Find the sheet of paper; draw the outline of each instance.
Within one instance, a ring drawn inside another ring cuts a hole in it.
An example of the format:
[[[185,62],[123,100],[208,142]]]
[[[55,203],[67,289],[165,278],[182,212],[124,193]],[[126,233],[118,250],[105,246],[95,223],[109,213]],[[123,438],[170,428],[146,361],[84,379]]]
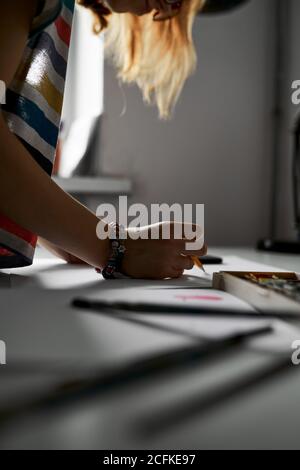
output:
[[[245,302],[225,292],[210,289],[191,286],[183,289],[182,285],[177,288],[173,286],[156,287],[151,284],[142,285],[137,283],[134,287],[124,286],[115,284],[111,289],[99,290],[83,297],[91,301],[121,302],[149,304],[157,306],[157,312],[153,313],[141,312],[136,313],[130,312],[117,313],[125,320],[146,325],[153,328],[157,328],[207,340],[216,340],[272,324],[272,321],[255,317],[242,316],[234,315],[234,312],[255,313],[255,309]],[[191,313],[177,314],[158,312],[160,307],[193,307],[208,313],[195,314]],[[227,310],[233,313],[229,315],[213,316],[209,311],[222,312]]]
[[[137,304],[141,303],[157,306],[158,312],[160,307],[168,307],[192,308],[203,311],[211,311],[250,312],[255,312],[255,309],[247,303],[228,293],[212,289],[194,288],[187,289],[177,288],[162,289],[156,288],[134,288],[128,287],[125,289],[115,289],[96,292],[84,297],[85,299],[93,302],[97,301],[116,302],[125,302]]]
[[[271,321],[258,318],[246,318],[227,316],[197,315],[185,314],[180,315],[158,314],[142,314],[130,313],[122,315],[123,317],[135,322],[157,328],[161,328],[167,331],[172,331],[175,333],[179,333],[203,340],[221,340],[236,334],[244,333],[272,325]]]
[[[235,316],[234,312],[254,313],[255,311],[250,305],[227,293],[211,289],[191,289],[171,288],[167,289],[149,288],[128,288],[94,293],[84,297],[94,302],[103,300],[114,302],[143,303],[157,306],[157,312],[153,313],[141,312],[136,313],[128,312],[120,313],[123,319],[157,328],[207,340],[215,340],[228,337],[234,334],[244,332],[272,324],[268,319],[254,318]],[[190,313],[176,314],[159,312],[159,307],[167,307],[194,307],[208,312],[213,310],[219,312],[230,310],[233,314],[220,317],[207,313],[194,314]]]

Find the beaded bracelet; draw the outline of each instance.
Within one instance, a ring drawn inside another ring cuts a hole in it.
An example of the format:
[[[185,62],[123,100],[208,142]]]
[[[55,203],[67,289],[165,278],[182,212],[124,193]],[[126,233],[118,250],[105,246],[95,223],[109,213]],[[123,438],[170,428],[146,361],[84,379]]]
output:
[[[124,227],[119,226],[117,223],[110,223],[109,226],[111,245],[111,252],[108,261],[106,265],[102,270],[97,268],[96,267],[96,271],[102,275],[106,279],[114,279],[124,277],[121,273],[121,266],[122,262],[126,249],[124,245],[124,231],[125,233]]]

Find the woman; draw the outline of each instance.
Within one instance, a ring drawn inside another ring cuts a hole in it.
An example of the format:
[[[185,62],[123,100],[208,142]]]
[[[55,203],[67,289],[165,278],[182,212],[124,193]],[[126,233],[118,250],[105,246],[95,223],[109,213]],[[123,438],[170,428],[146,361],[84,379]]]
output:
[[[66,259],[79,259],[105,272],[120,271],[127,276],[138,278],[175,278],[193,266],[190,255],[202,255],[206,249],[186,252],[184,237],[176,240],[174,236],[169,240],[133,239],[129,238],[113,246],[109,239],[102,240],[97,237],[96,230],[98,223],[105,225],[90,211],[59,188],[50,177],[55,153],[61,112],[74,6],[74,0],[11,0],[0,4],[0,45],[1,51],[0,78],[7,86],[6,102],[0,116],[0,166],[0,268],[24,266],[31,263],[37,238]],[[153,15],[153,24],[163,22],[169,28],[182,7],[180,3],[172,5],[163,0],[110,0],[104,5],[97,1],[80,1],[93,11],[97,19],[96,29],[106,26],[109,17],[121,17],[126,12],[136,19],[141,15]],[[124,78],[139,80],[146,98],[154,91],[162,115],[166,114],[174,101],[180,85],[172,84],[170,96],[159,88],[160,82],[166,87],[162,79],[153,86],[149,82],[151,75],[145,77],[142,70],[138,71],[136,60],[132,54],[132,63],[126,64],[121,56],[116,59]],[[115,52],[121,52],[123,45],[116,44]],[[148,232],[150,227],[143,227],[140,232]],[[144,33],[139,30],[140,39]],[[136,39],[132,44],[139,45]]]

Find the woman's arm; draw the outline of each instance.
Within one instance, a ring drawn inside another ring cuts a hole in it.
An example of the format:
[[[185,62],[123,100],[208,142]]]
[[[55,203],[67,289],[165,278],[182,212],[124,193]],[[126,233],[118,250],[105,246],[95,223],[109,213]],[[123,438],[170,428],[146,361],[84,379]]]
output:
[[[96,227],[99,221],[95,215],[59,188],[39,166],[18,140],[9,130],[2,116],[0,114],[0,211],[25,228],[35,233],[92,265],[101,267],[106,263],[109,249],[109,242],[99,240],[96,235]],[[14,77],[25,47],[29,29],[35,12],[37,0],[12,0],[0,3],[0,48],[1,52],[0,71],[0,79],[9,84]]]
[[[95,229],[100,220],[90,211],[59,188],[34,160],[19,141],[9,130],[0,113],[0,211],[20,225],[60,248],[93,266],[104,267],[108,259],[110,248],[109,240],[98,240]],[[170,240],[129,239],[125,241],[126,249],[122,267],[124,273],[137,278],[154,278],[177,277],[181,275],[184,269],[190,269],[193,265],[189,255],[202,255],[206,249],[185,253],[185,239],[176,240],[172,236]],[[9,84],[14,77],[26,43],[30,26],[36,7],[36,0],[11,0],[7,2],[0,2],[0,48],[1,52],[0,71],[0,79]],[[150,227],[145,227],[140,231],[148,231]]]
[[[49,241],[39,237],[38,240],[38,244],[52,254],[57,257],[60,258],[70,264],[85,264],[82,260],[75,256],[68,253],[64,250],[49,242]]]

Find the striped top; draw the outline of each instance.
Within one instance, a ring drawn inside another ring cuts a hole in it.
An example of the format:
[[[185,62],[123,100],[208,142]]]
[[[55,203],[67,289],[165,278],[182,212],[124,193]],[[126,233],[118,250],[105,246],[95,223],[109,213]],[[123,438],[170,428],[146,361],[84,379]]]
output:
[[[15,76],[6,93],[6,104],[2,106],[3,115],[11,131],[17,136],[29,153],[46,172],[51,175],[55,157],[63,100],[69,48],[75,0],[43,0],[38,13],[34,20],[27,44],[19,67]],[[0,268],[7,268],[31,265],[37,240],[37,236],[14,222],[0,213]]]

